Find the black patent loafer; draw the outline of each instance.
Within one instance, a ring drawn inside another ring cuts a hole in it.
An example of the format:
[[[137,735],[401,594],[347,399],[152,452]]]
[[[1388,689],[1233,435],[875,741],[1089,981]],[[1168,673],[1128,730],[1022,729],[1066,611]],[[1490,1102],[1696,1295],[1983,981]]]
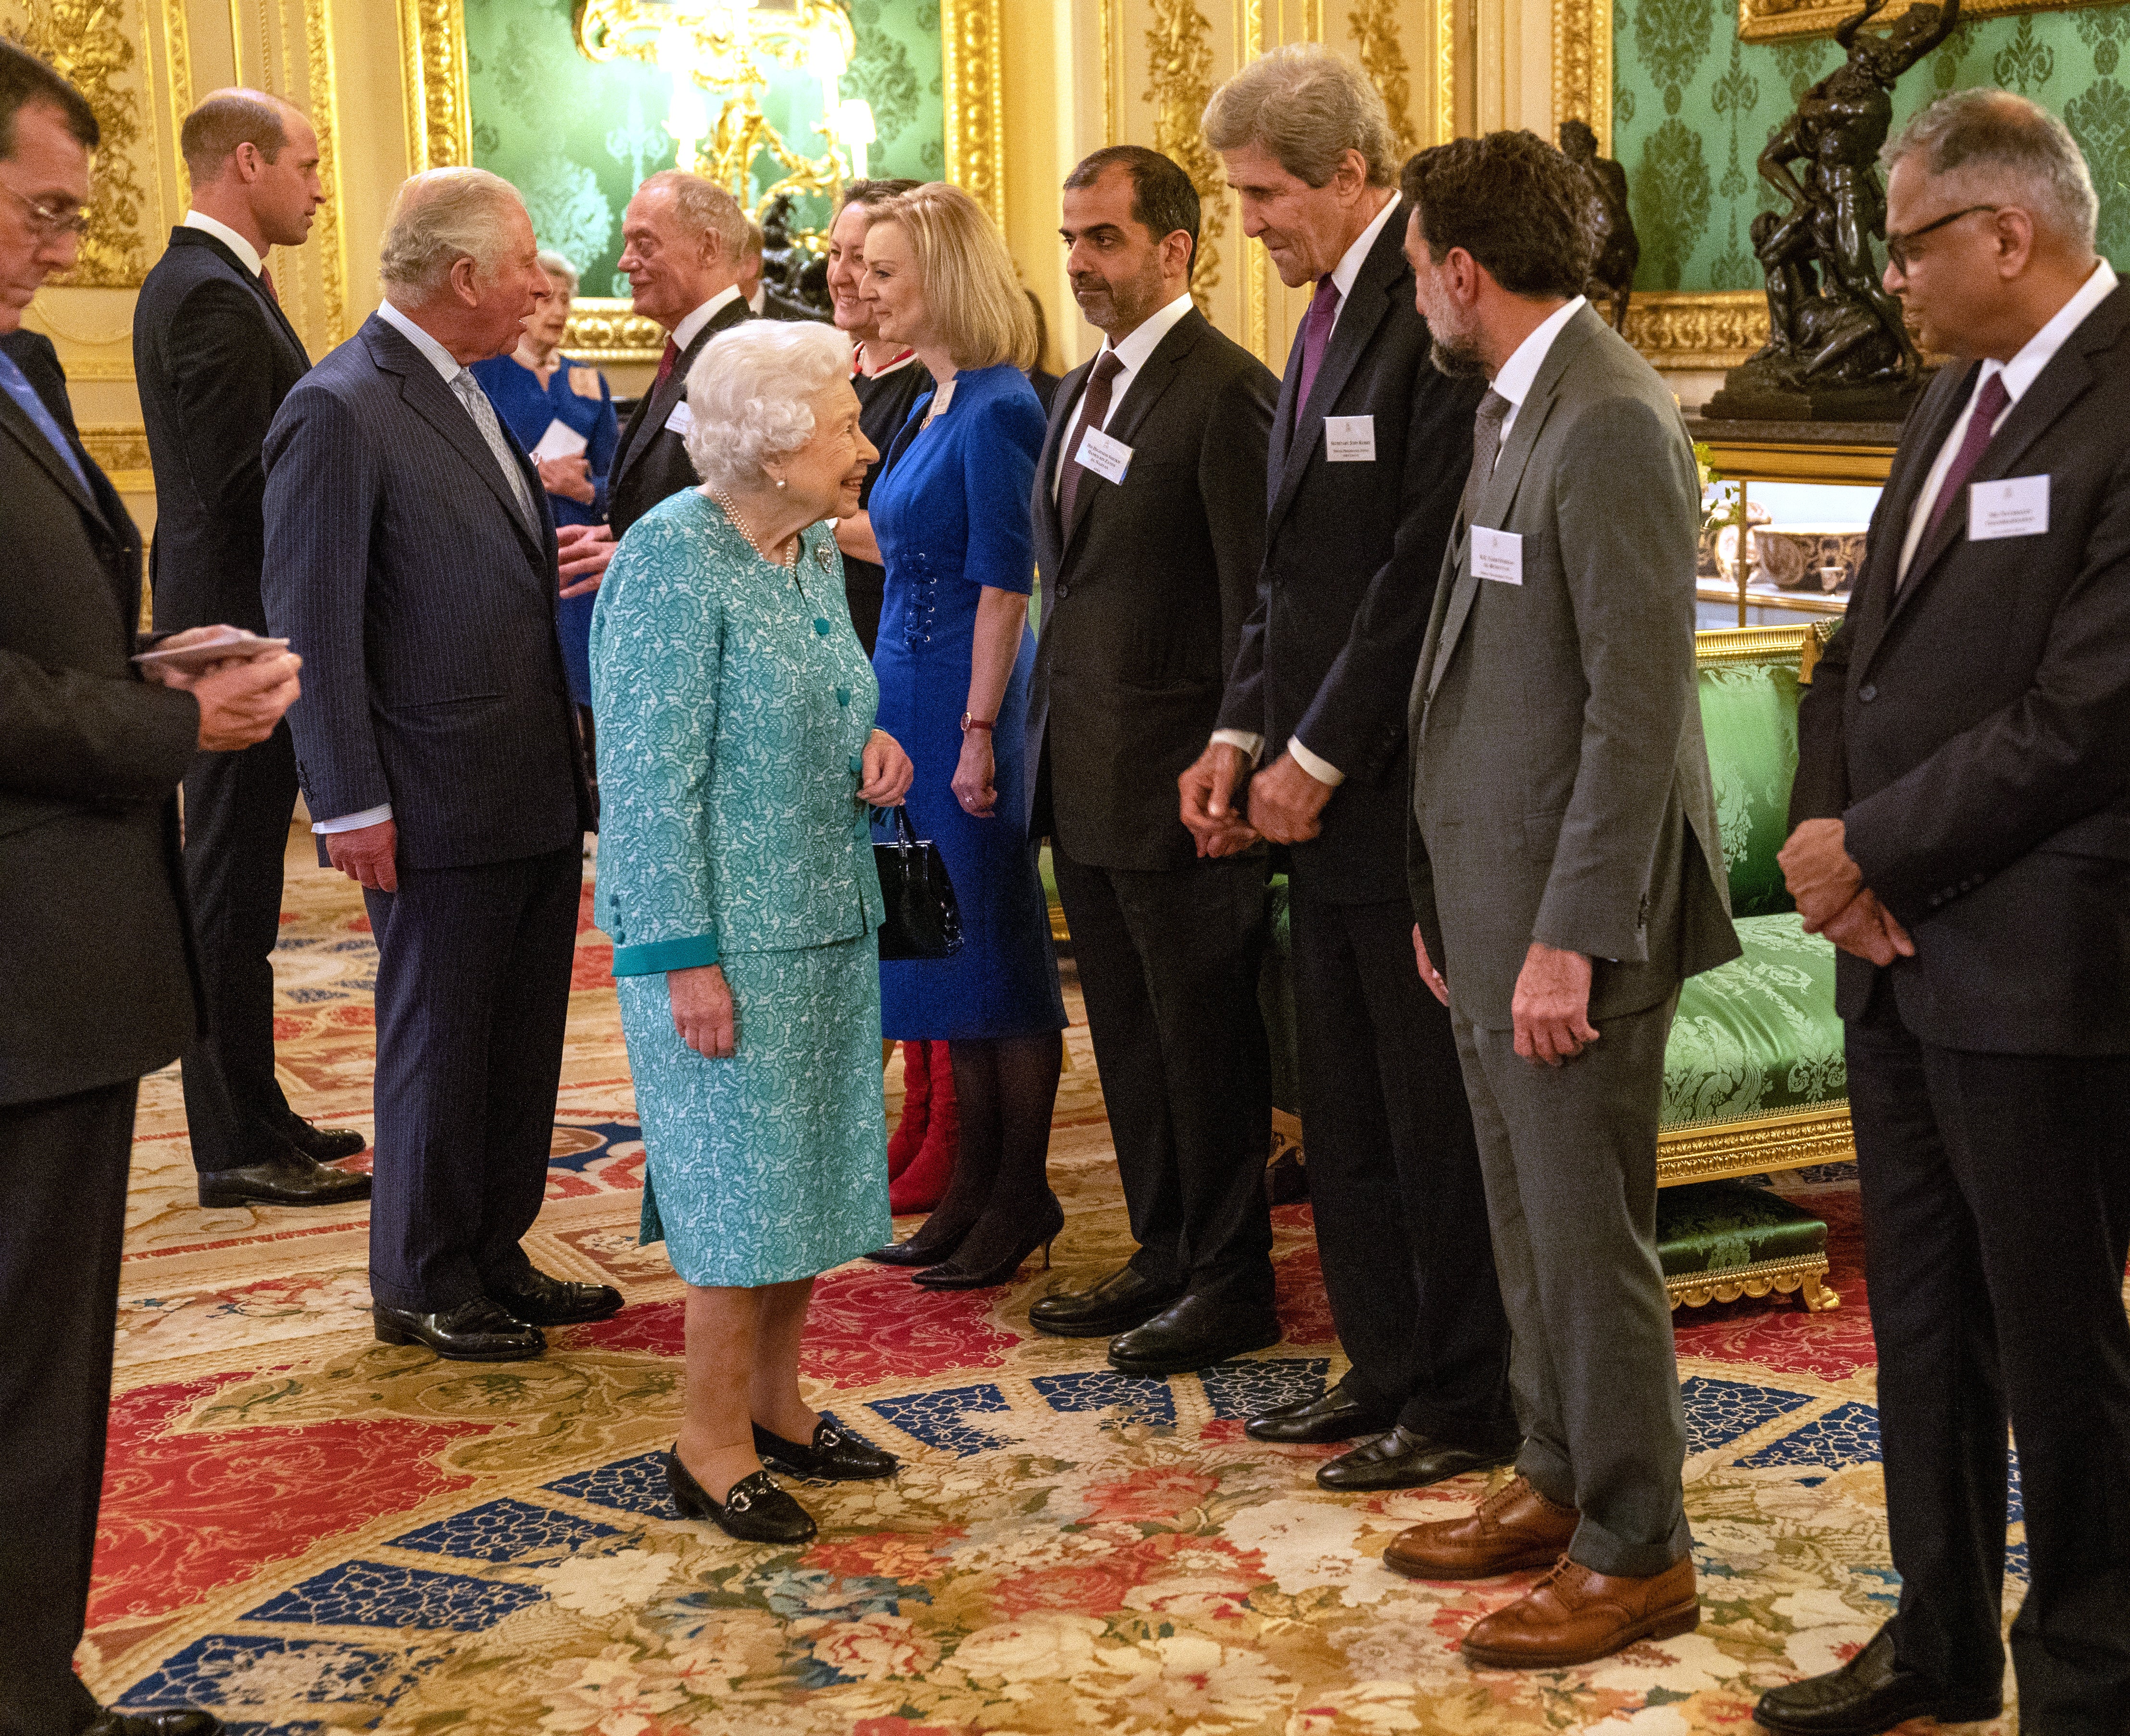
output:
[[[1769,1690],[1762,1695],[1753,1714],[1755,1722],[1781,1736],[1878,1736],[1913,1718],[1929,1715],[1941,1723],[1977,1722],[1997,1717],[2002,1710],[2001,1691],[1959,1702],[1945,1695],[1922,1676],[1899,1666],[1890,1624],[1881,1628],[1861,1651],[1837,1670]]]
[[[251,1204],[289,1207],[337,1206],[368,1199],[372,1193],[372,1177],[327,1167],[290,1145],[284,1145],[273,1161],[222,1170],[198,1172],[197,1180],[198,1203],[212,1208]]]
[[[753,1445],[764,1466],[789,1475],[817,1480],[875,1480],[893,1476],[900,1468],[899,1459],[824,1415],[818,1423],[810,1443],[803,1446],[787,1440],[757,1424],[752,1426]]]
[[[283,1128],[285,1137],[299,1150],[321,1164],[338,1162],[359,1155],[369,1147],[370,1139],[357,1130],[320,1127],[292,1113]]]
[[[1426,1486],[1470,1471],[1488,1470],[1513,1461],[1518,1443],[1508,1443],[1497,1449],[1478,1450],[1441,1442],[1400,1425],[1321,1466],[1315,1480],[1324,1489],[1342,1493],[1358,1493]]]
[[[533,1327],[556,1327],[592,1322],[610,1318],[622,1308],[624,1301],[620,1293],[611,1286],[557,1279],[532,1269],[514,1284],[490,1290],[490,1298],[518,1320]]]
[[[512,1316],[491,1299],[482,1295],[445,1311],[423,1313],[373,1303],[374,1334],[379,1341],[394,1345],[423,1344],[444,1359],[485,1362],[524,1361],[539,1357],[547,1347],[544,1337],[537,1328]]]
[[[788,1545],[805,1544],[818,1534],[814,1521],[795,1499],[776,1485],[766,1471],[758,1471],[734,1482],[723,1504],[710,1496],[681,1461],[676,1451],[669,1451],[662,1460],[669,1489],[679,1513],[685,1518],[710,1520],[733,1538],[748,1542]]]
[[[213,1714],[194,1708],[159,1709],[129,1713],[106,1708],[83,1731],[80,1736],[221,1736],[226,1726]]]
[[[1179,1299],[1175,1289],[1151,1283],[1127,1265],[1085,1291],[1055,1294],[1039,1298],[1030,1306],[1029,1324],[1047,1335],[1070,1337],[1112,1337],[1144,1324]]]
[[[1378,1435],[1392,1428],[1397,1418],[1357,1402],[1341,1385],[1333,1385],[1314,1399],[1277,1408],[1248,1420],[1244,1432],[1251,1439],[1277,1444],[1297,1445],[1328,1443]]]
[[[1155,1377],[1199,1370],[1278,1343],[1283,1333],[1271,1308],[1238,1308],[1212,1295],[1185,1295],[1145,1323],[1115,1338],[1108,1349],[1110,1366],[1126,1375]]]

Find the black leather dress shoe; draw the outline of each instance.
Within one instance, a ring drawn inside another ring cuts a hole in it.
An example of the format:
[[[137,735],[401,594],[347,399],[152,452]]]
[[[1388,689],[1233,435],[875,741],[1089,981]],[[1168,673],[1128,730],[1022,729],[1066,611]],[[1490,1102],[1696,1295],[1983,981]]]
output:
[[[1187,1294],[1141,1326],[1114,1337],[1108,1350],[1110,1367],[1130,1375],[1160,1376],[1200,1369],[1279,1343],[1282,1333],[1277,1316],[1268,1306],[1241,1308],[1215,1295]]]
[[[793,1497],[776,1485],[766,1471],[758,1471],[733,1483],[722,1504],[709,1494],[673,1451],[670,1450],[662,1461],[670,1491],[682,1517],[709,1519],[730,1536],[744,1542],[795,1545],[809,1541],[818,1533],[814,1521]]]
[[[1941,1723],[1980,1721],[1998,1716],[2002,1709],[2001,1691],[1962,1703],[1951,1700],[1920,1676],[1903,1668],[1897,1660],[1891,1625],[1882,1627],[1864,1649],[1836,1671],[1771,1689],[1762,1695],[1753,1714],[1755,1722],[1784,1736],[1878,1736],[1913,1718],[1928,1714]]]
[[[1318,1485],[1337,1492],[1353,1493],[1424,1486],[1472,1471],[1491,1469],[1513,1461],[1517,1449],[1514,1442],[1494,1451],[1482,1451],[1444,1443],[1399,1425],[1321,1466],[1316,1475]]]
[[[1363,1405],[1347,1393],[1343,1385],[1333,1385],[1313,1399],[1279,1407],[1249,1419],[1244,1432],[1252,1439],[1278,1444],[1322,1444],[1377,1435],[1392,1428],[1396,1418]]]
[[[320,1127],[291,1112],[283,1130],[287,1139],[304,1154],[320,1163],[334,1163],[358,1155],[370,1146],[369,1138],[357,1130]]]
[[[1110,1337],[1144,1324],[1178,1299],[1177,1291],[1149,1281],[1127,1265],[1085,1291],[1054,1294],[1040,1298],[1030,1306],[1029,1322],[1036,1330],[1049,1335],[1072,1337]]]
[[[490,1292],[491,1299],[518,1320],[533,1327],[556,1327],[590,1322],[610,1318],[622,1308],[624,1301],[619,1291],[609,1286],[558,1279],[532,1269],[514,1284]]]
[[[423,1313],[373,1303],[374,1331],[377,1341],[389,1344],[423,1344],[445,1359],[475,1361],[510,1361],[535,1359],[543,1352],[547,1343],[539,1329],[513,1317],[492,1299],[480,1295],[447,1311]]]
[[[898,1460],[857,1434],[824,1417],[817,1424],[809,1444],[801,1445],[787,1440],[756,1424],[752,1426],[755,1451],[766,1466],[787,1475],[816,1480],[873,1480],[893,1476],[900,1468]]]
[[[272,1161],[238,1168],[198,1174],[198,1200],[202,1207],[228,1207],[250,1203],[294,1207],[340,1205],[370,1198],[373,1181],[368,1174],[346,1172],[322,1164],[290,1142],[284,1141]]]
[[[127,1713],[106,1708],[84,1729],[80,1736],[220,1736],[225,1727],[218,1718],[194,1708],[165,1709]]]

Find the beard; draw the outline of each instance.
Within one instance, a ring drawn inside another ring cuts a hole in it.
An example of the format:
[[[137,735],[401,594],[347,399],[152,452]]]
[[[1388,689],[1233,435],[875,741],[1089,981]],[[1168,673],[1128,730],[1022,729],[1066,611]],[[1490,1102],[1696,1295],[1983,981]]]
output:
[[[1469,338],[1435,337],[1431,341],[1430,360],[1436,371],[1450,378],[1483,378],[1486,375],[1484,359],[1475,341]]]

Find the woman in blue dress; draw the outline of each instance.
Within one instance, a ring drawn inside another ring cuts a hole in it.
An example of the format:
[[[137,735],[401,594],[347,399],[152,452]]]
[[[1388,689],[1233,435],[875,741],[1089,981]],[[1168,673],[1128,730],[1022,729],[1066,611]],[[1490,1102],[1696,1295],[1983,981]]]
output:
[[[1046,422],[1023,369],[1034,358],[1034,323],[1001,237],[975,202],[953,185],[930,183],[877,209],[866,232],[864,288],[884,341],[915,347],[937,386],[917,399],[869,501],[886,573],[886,597],[875,652],[881,725],[905,745],[915,767],[910,812],[919,832],[938,843],[958,895],[967,940],[951,959],[881,964],[883,1035],[893,1040],[948,1040],[959,1107],[960,1148],[952,1184],[918,1235],[874,1256],[918,1268],[916,1282],[934,1289],[972,1288],[1007,1282],[1036,1246],[1048,1246],[1064,1219],[1045,1172],[1065,1016],[1029,820],[1026,709],[1034,643],[1027,615],[1033,573],[1030,490]]]
[[[530,454],[556,423],[586,443],[576,454],[535,459],[556,527],[605,522],[607,474],[618,446],[618,426],[609,386],[596,368],[570,363],[559,355],[579,276],[567,258],[544,251],[537,257],[554,290],[529,323],[513,353],[473,364],[472,370],[505,425]],[[557,603],[557,623],[568,686],[573,701],[582,709],[592,705],[587,638],[600,580],[596,576],[563,589]]]

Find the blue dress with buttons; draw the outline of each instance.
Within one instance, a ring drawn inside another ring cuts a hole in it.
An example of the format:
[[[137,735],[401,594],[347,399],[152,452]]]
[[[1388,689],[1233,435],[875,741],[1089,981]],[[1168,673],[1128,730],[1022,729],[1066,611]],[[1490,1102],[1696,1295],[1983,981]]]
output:
[[[1009,1038],[1062,1030],[1066,1021],[1043,890],[1024,819],[1029,811],[1025,734],[1034,636],[1026,627],[992,735],[998,799],[993,819],[967,815],[950,789],[962,744],[959,720],[967,705],[977,603],[983,586],[1027,595],[1034,581],[1030,492],[1046,424],[1034,392],[1020,371],[1006,364],[957,374],[947,409],[925,427],[934,395],[918,399],[869,506],[885,562],[886,595],[873,662],[880,688],[879,725],[908,751],[916,770],[907,805],[918,833],[936,842],[957,891],[966,945],[947,960],[883,961],[881,966],[883,1034],[896,1040]]]
[[[879,1040],[876,930],[882,907],[864,809],[855,801],[877,691],[845,605],[841,561],[828,525],[806,530],[795,576],[762,560],[717,507],[691,489],[661,502],[623,538],[599,593],[590,641],[604,807],[595,911],[609,936],[646,1153],[642,1239],[666,1241],[676,1273],[692,1285],[751,1287],[813,1276],[890,1238]],[[723,969],[736,1008],[735,1055],[714,1060],[685,1045],[674,1026],[666,973],[715,963]]]

